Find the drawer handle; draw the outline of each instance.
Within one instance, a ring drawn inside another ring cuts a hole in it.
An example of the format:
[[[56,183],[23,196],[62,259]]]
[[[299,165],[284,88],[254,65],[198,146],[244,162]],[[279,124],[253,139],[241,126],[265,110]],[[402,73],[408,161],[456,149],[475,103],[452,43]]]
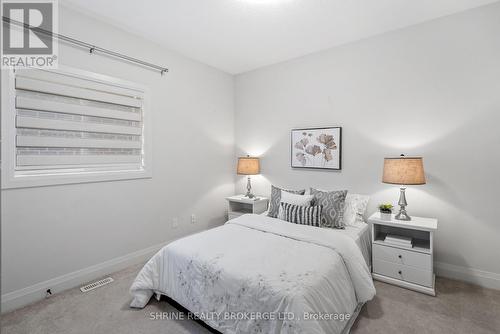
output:
[[[401,269],[400,271],[399,269],[398,274],[401,275],[402,273]]]
[[[398,258],[401,259],[402,259],[402,255],[398,255]]]

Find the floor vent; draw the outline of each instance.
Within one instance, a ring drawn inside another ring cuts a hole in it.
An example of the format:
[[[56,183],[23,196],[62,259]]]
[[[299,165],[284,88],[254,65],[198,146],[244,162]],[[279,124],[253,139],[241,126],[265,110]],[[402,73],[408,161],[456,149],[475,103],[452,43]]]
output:
[[[107,278],[91,283],[80,288],[81,291],[83,292],[87,292],[89,291],[100,287],[113,282],[114,281],[111,277],[107,277]]]

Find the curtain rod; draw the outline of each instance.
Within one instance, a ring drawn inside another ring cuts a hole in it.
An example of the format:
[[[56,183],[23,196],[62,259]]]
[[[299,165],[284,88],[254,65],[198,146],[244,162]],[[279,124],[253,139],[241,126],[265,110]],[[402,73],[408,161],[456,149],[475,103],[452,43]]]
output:
[[[81,47],[88,48],[91,54],[98,52],[117,58],[146,67],[156,70],[160,71],[161,75],[169,71],[168,68],[157,65],[113,51],[93,45],[89,43],[73,38],[47,30],[37,27],[33,27],[28,24],[17,21],[4,16],[2,16],[3,21],[7,23],[11,23],[49,36],[54,37],[58,39]]]

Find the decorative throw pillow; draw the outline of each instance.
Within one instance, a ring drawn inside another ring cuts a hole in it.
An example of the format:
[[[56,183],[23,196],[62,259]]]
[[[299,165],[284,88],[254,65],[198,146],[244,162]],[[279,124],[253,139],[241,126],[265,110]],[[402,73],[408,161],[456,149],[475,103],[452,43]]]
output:
[[[301,195],[305,194],[305,190],[288,190],[277,187],[273,185],[271,187],[271,197],[269,205],[268,216],[271,217],[276,218],[278,214],[280,202],[281,202],[281,195],[282,191]]]
[[[343,219],[345,226],[359,226],[364,224],[363,216],[366,210],[369,199],[369,196],[365,195],[356,194],[352,194],[348,193],[346,197],[345,202]]]
[[[278,219],[284,220],[293,223],[299,224],[319,227],[320,225],[322,214],[322,205],[312,206],[303,206],[287,203],[281,201],[279,209]]]
[[[344,228],[343,217],[345,203],[345,199],[347,194],[347,190],[335,191],[323,191],[312,188],[311,187],[310,192],[314,196],[315,204],[323,206],[323,215],[321,225],[321,227],[334,228]]]
[[[281,193],[281,203],[286,203],[303,206],[307,206],[311,205],[312,200],[313,202],[314,196],[312,195],[304,195],[296,194],[285,191]]]

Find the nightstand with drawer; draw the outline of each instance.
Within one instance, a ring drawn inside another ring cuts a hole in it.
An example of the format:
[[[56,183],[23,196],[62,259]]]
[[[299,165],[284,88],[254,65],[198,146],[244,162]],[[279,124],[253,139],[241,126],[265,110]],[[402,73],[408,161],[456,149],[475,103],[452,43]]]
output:
[[[372,215],[368,220],[372,228],[372,252],[373,278],[381,281],[435,296],[435,277],[433,269],[433,255],[434,249],[433,245],[434,233],[437,229],[437,219],[431,218],[412,217],[412,221],[402,221],[394,219],[394,215],[389,219],[383,219],[378,211]],[[386,236],[412,240],[412,245],[406,246],[395,243],[390,243],[386,240]]]

